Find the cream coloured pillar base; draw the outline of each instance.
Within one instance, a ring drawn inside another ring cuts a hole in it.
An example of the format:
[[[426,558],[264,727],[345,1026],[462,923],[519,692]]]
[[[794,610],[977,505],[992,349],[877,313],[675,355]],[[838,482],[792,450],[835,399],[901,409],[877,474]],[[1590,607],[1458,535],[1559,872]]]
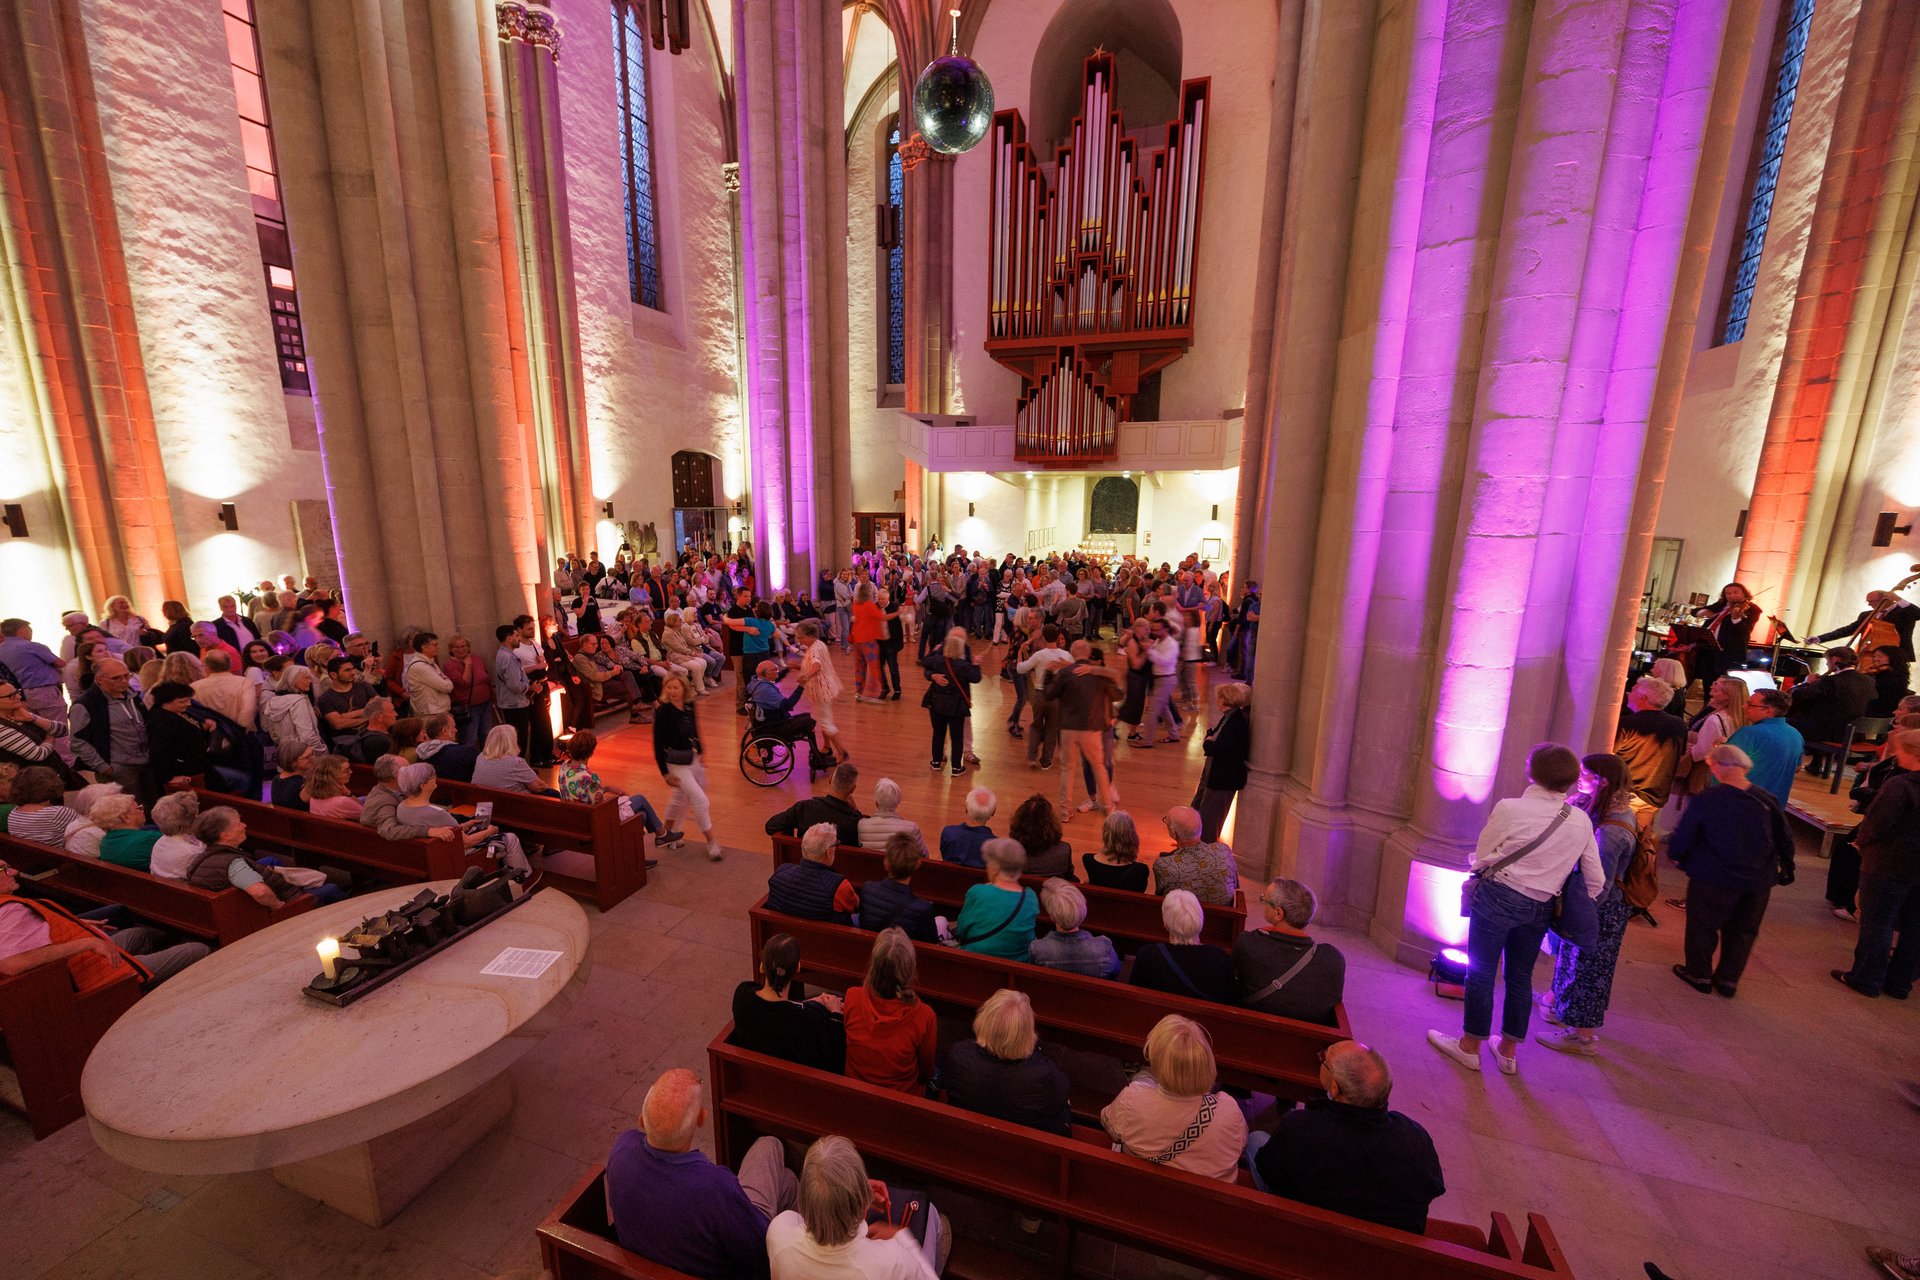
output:
[[[1468,921],[1459,914],[1460,888],[1472,850],[1436,840],[1422,840],[1404,826],[1389,837],[1382,848],[1379,866],[1379,886],[1369,933],[1377,945],[1402,964],[1424,969],[1442,946],[1464,946]]]
[[[397,1130],[341,1150],[272,1169],[276,1181],[372,1227],[383,1227],[512,1111],[512,1088],[504,1076],[497,1076],[430,1115]]]

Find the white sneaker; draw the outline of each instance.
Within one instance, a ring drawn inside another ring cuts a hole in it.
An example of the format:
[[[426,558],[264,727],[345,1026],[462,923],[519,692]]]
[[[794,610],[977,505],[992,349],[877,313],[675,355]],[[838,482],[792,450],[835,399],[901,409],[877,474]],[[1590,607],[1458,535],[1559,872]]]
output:
[[[721,847],[716,844],[708,846],[706,853],[707,857],[710,862],[718,862],[722,860],[723,855]]]
[[[1852,923],[1858,923],[1857,913],[1851,909],[1839,907],[1832,908],[1832,914],[1838,919]]]
[[[1476,1072],[1481,1071],[1481,1063],[1477,1053],[1469,1053],[1460,1047],[1459,1037],[1447,1035],[1436,1030],[1428,1030],[1427,1039],[1431,1046],[1463,1067]]]
[[[1510,1055],[1500,1052],[1498,1047],[1495,1048],[1494,1057],[1501,1073],[1510,1076],[1517,1075],[1518,1066],[1517,1061],[1517,1044],[1514,1055]]]

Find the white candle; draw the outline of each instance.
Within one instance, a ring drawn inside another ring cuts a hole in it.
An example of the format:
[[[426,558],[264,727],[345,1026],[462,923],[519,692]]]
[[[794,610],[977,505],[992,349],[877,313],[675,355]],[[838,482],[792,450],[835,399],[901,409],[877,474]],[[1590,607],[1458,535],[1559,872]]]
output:
[[[323,938],[316,946],[325,978],[331,980],[336,979],[336,962],[340,952],[339,941],[331,937]]]

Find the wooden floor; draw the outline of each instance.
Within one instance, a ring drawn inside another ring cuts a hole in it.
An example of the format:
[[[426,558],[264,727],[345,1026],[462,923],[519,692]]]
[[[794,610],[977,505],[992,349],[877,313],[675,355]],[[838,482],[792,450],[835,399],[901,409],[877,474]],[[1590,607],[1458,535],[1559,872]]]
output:
[[[1060,766],[1044,772],[1027,764],[1024,741],[1006,733],[1005,718],[1014,701],[1013,685],[995,676],[1005,649],[997,647],[985,656],[976,645],[976,658],[990,674],[974,689],[974,749],[983,762],[959,778],[929,770],[930,721],[919,703],[926,682],[903,653],[904,690],[899,702],[853,703],[853,657],[835,650],[833,656],[844,690],[835,710],[842,742],[862,772],[856,801],[863,812],[872,812],[872,786],[882,777],[892,777],[902,789],[901,814],[919,823],[932,840],[947,823],[964,821],[964,798],[972,787],[985,785],[999,797],[994,829],[1003,834],[1013,810],[1036,790],[1058,801]],[[779,788],[761,788],[746,781],[737,762],[746,718],[735,713],[731,671],[720,688],[697,701],[717,838],[727,847],[769,852],[765,820],[810,793],[804,768],[797,768]],[[1161,745],[1144,752],[1120,742],[1116,748],[1116,783],[1122,806],[1134,815],[1145,853],[1169,845],[1158,818],[1169,808],[1190,803],[1201,770],[1204,718],[1187,717],[1180,745]],[[610,788],[644,794],[663,814],[669,792],[654,763],[650,726],[628,726],[618,712],[600,718],[601,744],[592,762]],[[1098,847],[1098,814],[1085,814],[1066,823],[1066,838],[1078,852]],[[1208,667],[1198,675],[1205,707]]]

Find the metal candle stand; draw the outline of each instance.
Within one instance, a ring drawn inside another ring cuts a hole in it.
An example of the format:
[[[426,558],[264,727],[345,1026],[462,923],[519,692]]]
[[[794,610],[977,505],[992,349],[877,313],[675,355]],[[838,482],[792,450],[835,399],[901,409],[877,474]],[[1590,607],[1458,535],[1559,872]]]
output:
[[[476,868],[448,895],[426,890],[391,910],[369,917],[340,937],[340,945],[358,952],[357,959],[338,959],[333,978],[320,973],[302,989],[305,995],[338,1008],[349,1005],[529,900],[532,894],[514,892],[514,883],[503,872],[482,877]]]

